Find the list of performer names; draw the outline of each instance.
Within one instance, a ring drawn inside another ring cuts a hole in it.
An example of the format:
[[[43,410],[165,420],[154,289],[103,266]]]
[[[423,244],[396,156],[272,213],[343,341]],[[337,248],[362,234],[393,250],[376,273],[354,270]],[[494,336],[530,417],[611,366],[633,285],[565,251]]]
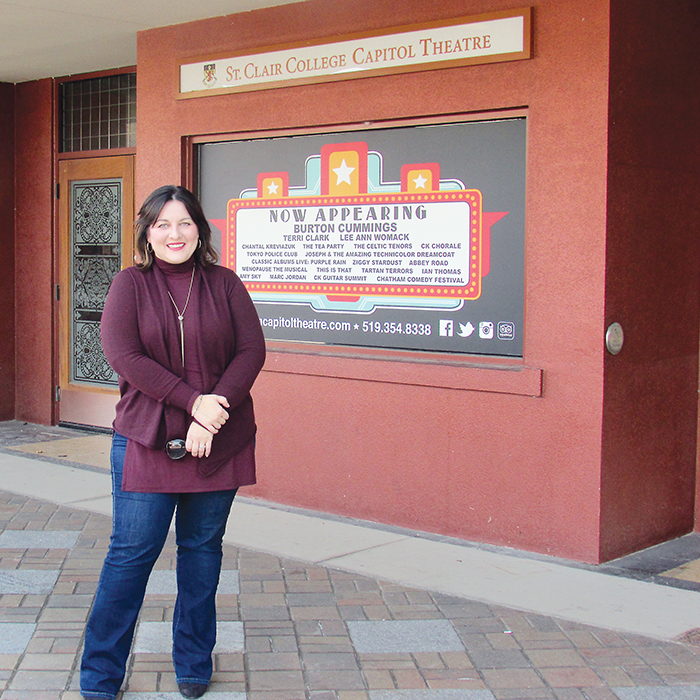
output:
[[[467,201],[389,204],[385,203],[311,206],[251,207],[242,206],[234,211],[236,271],[243,280],[253,282],[351,283],[364,285],[393,284],[465,287],[476,272],[474,239],[470,239],[470,231],[475,232],[475,208]]]

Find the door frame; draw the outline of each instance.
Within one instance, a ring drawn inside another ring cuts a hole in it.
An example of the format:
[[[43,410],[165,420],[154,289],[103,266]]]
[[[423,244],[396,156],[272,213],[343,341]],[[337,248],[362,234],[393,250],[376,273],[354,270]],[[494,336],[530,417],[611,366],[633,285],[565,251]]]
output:
[[[69,216],[71,181],[120,177],[122,181],[124,215],[122,223],[122,246],[121,269],[133,265],[134,178],[135,158],[132,154],[113,154],[107,155],[102,152],[93,153],[92,157],[62,158],[57,165],[57,243],[56,298],[58,310],[55,351],[56,391],[54,398],[55,422],[106,428],[110,427],[114,416],[114,407],[119,397],[118,388],[91,386],[84,386],[70,382],[71,335],[70,310],[69,306],[71,287]]]

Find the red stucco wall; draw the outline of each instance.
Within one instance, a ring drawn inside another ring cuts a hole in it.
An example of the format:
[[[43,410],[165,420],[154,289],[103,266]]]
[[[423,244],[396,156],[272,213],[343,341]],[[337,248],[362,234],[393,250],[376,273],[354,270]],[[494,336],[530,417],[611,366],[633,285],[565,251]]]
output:
[[[541,398],[499,392],[502,370],[449,367],[440,382],[433,382],[433,366],[381,360],[342,359],[272,353],[254,391],[259,421],[259,485],[246,493],[284,503],[590,561],[599,559],[600,489],[607,154],[608,15],[606,2],[583,0],[534,2],[534,58],[527,61],[441,70],[177,101],[177,60],[255,47],[516,7],[522,3],[487,0],[418,2],[411,0],[383,3],[361,0],[339,3],[311,2],[144,32],[139,37],[137,200],[159,185],[181,179],[181,137],[185,135],[277,129],[526,107],[528,116],[525,368],[544,371]]]
[[[0,420],[8,420],[14,418],[15,377],[14,373],[15,357],[14,334],[14,254],[14,229],[11,224],[14,220],[14,84],[0,84],[0,218],[5,224],[0,229],[0,245],[6,253],[2,276],[0,276],[0,317],[2,321],[2,333],[0,333]]]
[[[204,134],[256,132],[432,116],[525,108],[528,115],[527,207],[524,359],[495,368],[473,361],[398,361],[390,355],[359,358],[318,351],[281,352],[274,347],[254,391],[259,421],[259,484],[246,494],[310,508],[589,561],[608,559],[692,528],[697,424],[699,251],[697,175],[700,151],[696,130],[698,13],[692,0],[673,0],[653,10],[630,0],[538,0],[534,1],[534,56],[529,61],[458,68],[177,101],[178,60],[521,6],[508,0],[421,1],[313,0],[302,3],[140,33],[138,45],[138,116],[137,201],[158,185],[183,180],[183,136]],[[52,423],[52,82],[44,80],[15,87],[16,160],[15,314],[17,419]],[[604,352],[604,328],[616,320],[626,329],[626,345],[616,358]],[[0,312],[10,308],[5,278],[0,285]],[[9,188],[5,171],[0,177],[3,197]],[[9,142],[0,141],[0,167]]]
[[[52,318],[53,296],[53,243],[52,230],[53,208],[53,112],[52,79],[17,84],[15,95],[16,170],[15,262],[16,332],[16,419],[51,425],[53,417],[53,335]]]
[[[254,391],[259,421],[259,484],[245,494],[284,503],[589,561],[608,559],[692,529],[696,479],[700,255],[697,176],[699,168],[697,58],[698,12],[694,0],[670,0],[656,8],[629,0],[534,0],[534,57],[527,61],[440,70],[177,101],[178,60],[522,6],[517,0],[398,0],[313,1],[145,32],[139,34],[137,202],[158,185],[183,180],[183,136],[293,129],[511,109],[528,110],[526,262],[524,359],[496,368],[471,360],[398,361],[390,355],[360,358],[307,349],[289,353],[274,347]],[[53,422],[53,283],[52,80],[0,88],[0,125],[15,123],[15,265],[13,301],[10,264],[0,283],[0,313],[16,327],[0,341],[0,418],[6,415],[14,385],[15,418],[46,424]],[[11,201],[11,130],[0,128],[0,207]],[[604,351],[604,331],[611,321],[621,322],[627,335],[624,350],[615,358]],[[14,341],[15,367],[5,369]]]
[[[700,288],[700,141],[697,119],[700,102],[697,37],[700,30],[700,9],[694,0],[677,0],[659,5],[615,0],[612,13],[608,234],[607,238],[606,323],[618,321],[625,329],[625,346],[619,356],[606,356],[605,367],[601,548],[606,559],[692,529],[695,496]]]

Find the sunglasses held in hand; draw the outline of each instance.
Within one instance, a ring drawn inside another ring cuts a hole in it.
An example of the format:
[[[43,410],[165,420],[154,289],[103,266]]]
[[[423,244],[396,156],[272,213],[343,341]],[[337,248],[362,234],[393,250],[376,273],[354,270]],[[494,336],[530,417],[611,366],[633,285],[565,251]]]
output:
[[[166,453],[171,459],[176,460],[182,459],[186,453],[186,444],[184,439],[179,438],[177,439],[172,439],[166,443],[165,448]]]

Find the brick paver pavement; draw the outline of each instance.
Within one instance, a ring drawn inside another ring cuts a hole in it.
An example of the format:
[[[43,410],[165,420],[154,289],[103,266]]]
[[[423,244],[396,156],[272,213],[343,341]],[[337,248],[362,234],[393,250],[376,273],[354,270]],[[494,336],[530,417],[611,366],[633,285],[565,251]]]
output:
[[[222,651],[215,650],[215,670],[209,694],[212,700],[694,700],[700,698],[700,647],[619,634],[543,616],[406,587],[226,545],[224,557],[225,581],[218,597],[219,623],[229,623]],[[0,700],[79,700],[77,673],[84,627],[109,539],[111,518],[0,491]],[[148,647],[138,650],[138,630],[164,630],[167,639],[175,595],[167,590],[169,574],[159,575],[154,593],[147,594],[137,633],[137,644],[131,657],[123,700],[167,700],[179,697],[168,651]],[[160,572],[172,571],[175,564],[174,542],[170,537],[156,568]]]

